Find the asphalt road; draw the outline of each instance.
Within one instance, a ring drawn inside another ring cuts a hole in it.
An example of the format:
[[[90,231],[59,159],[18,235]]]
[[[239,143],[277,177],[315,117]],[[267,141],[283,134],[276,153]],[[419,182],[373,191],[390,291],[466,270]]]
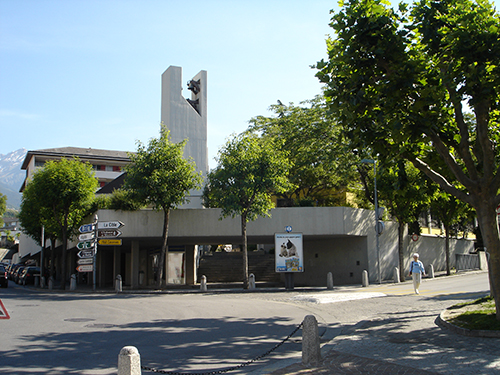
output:
[[[460,301],[469,300],[489,292],[487,273],[474,273],[466,275],[425,280],[418,296],[414,295],[410,283],[377,285],[366,288],[356,287],[340,287],[331,292],[325,289],[263,290],[256,292],[235,291],[181,292],[162,294],[126,294],[41,292],[11,284],[9,288],[0,290],[0,297],[11,318],[0,320],[0,374],[116,374],[117,356],[123,346],[132,345],[138,348],[143,365],[164,370],[187,373],[212,371],[237,366],[265,353],[290,334],[300,323],[306,315],[313,314],[318,319],[325,351],[333,345],[338,350],[363,350],[370,355],[366,348],[356,348],[350,338],[367,329],[375,330],[380,321],[390,316],[392,324],[398,323],[398,314],[414,310],[418,318],[411,324],[418,324],[419,319],[431,319],[441,310]],[[300,360],[300,331],[267,357],[229,373],[268,373],[275,369]],[[390,335],[397,344],[399,327],[394,326]],[[380,359],[380,351],[373,350],[372,355]],[[387,344],[388,350],[395,351]]]

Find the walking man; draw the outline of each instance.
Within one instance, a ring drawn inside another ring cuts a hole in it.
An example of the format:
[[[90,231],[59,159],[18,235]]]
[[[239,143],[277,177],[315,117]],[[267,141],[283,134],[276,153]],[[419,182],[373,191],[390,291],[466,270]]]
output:
[[[409,273],[413,280],[413,286],[416,294],[419,294],[419,289],[422,275],[425,275],[425,269],[423,264],[419,259],[419,254],[414,252],[413,256],[413,260],[410,265],[410,271]]]

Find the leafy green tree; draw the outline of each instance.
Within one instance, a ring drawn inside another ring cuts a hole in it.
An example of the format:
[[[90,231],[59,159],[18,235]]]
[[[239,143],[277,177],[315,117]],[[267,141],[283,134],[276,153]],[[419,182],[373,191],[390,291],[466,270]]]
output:
[[[379,205],[386,208],[390,217],[395,218],[398,224],[398,264],[401,281],[405,281],[405,275],[404,262],[405,258],[404,239],[404,231],[407,224],[414,224],[418,219],[419,214],[427,207],[430,201],[430,194],[428,190],[426,178],[410,163],[400,160],[396,162],[390,161],[386,161],[379,166],[377,170],[377,186]],[[363,190],[372,204],[374,201],[373,174],[368,172],[365,168],[360,165],[359,168],[361,179],[365,188]]]
[[[270,109],[275,113],[275,117],[258,116],[250,120],[249,132],[279,140],[282,150],[286,150],[294,167],[290,172],[289,180],[295,186],[293,190],[283,192],[279,195],[291,206],[306,205],[324,206],[346,204],[339,193],[345,192],[354,178],[353,160],[353,154],[347,150],[345,143],[339,141],[340,129],[328,114],[324,97],[318,95],[315,99],[303,102],[296,106],[292,103],[287,106],[281,104],[271,105]]]
[[[283,192],[291,187],[287,177],[291,166],[287,156],[273,140],[259,137],[253,134],[244,134],[237,136],[233,136],[219,151],[217,160],[218,164],[216,168],[210,171],[208,175],[208,180],[204,190],[204,202],[207,207],[217,207],[222,209],[221,217],[234,216],[241,216],[241,229],[243,249],[243,288],[248,289],[248,266],[247,223],[254,220],[259,216],[269,216],[269,210],[275,206],[272,200],[272,194]]]
[[[6,204],[7,200],[7,197],[4,195],[0,193],[0,226],[4,225],[2,224],[4,223],[2,218],[7,210]]]
[[[442,190],[438,190],[431,199],[431,210],[432,214],[437,216],[444,227],[445,233],[445,245],[446,271],[447,275],[451,275],[450,252],[450,247],[449,243],[452,232],[453,225],[458,224],[470,218],[474,214],[474,210],[467,204]]]
[[[169,130],[162,124],[159,138],[152,138],[147,146],[138,141],[137,153],[130,154],[131,163],[125,167],[127,174],[124,184],[125,194],[132,194],[135,201],[150,206],[154,209],[163,211],[164,219],[162,238],[162,244],[157,272],[157,287],[161,288],[165,258],[168,262],[167,245],[170,211],[187,202],[187,195],[189,191],[200,187],[202,181],[201,174],[195,171],[195,161],[184,159],[183,150],[187,140],[179,143],[172,143],[169,138]],[[168,274],[165,278],[168,282]]]
[[[59,238],[62,243],[61,272],[61,288],[64,289],[66,285],[66,265],[68,240],[75,234],[85,218],[89,215],[98,183],[94,176],[91,164],[81,162],[77,159],[62,159],[56,161],[49,161],[40,169],[35,172],[26,187],[21,205],[20,220],[25,231],[40,244],[41,240],[41,229],[43,225],[50,238]]]
[[[410,6],[401,3],[398,10],[391,9],[385,0],[349,0],[344,2],[340,11],[333,15],[331,25],[337,37],[328,39],[328,60],[318,62],[318,78],[327,85],[326,95],[333,115],[344,126],[346,134],[361,147],[369,147],[384,157],[404,157],[447,192],[473,207],[476,211],[484,242],[490,254],[489,268],[491,293],[496,298],[497,319],[500,319],[500,243],[495,210],[500,201],[500,162],[498,122],[500,115],[500,63],[499,15],[487,0],[447,0],[441,1],[421,0]],[[472,111],[473,124],[466,120],[467,107]],[[444,161],[448,174],[440,174],[439,169]],[[438,169],[434,162],[441,158]]]

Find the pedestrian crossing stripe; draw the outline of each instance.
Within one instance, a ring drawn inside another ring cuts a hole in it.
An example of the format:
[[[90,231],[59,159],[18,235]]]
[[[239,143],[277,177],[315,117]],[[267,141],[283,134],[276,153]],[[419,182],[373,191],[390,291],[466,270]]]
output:
[[[6,309],[1,300],[0,301],[0,319],[10,319],[10,317]]]

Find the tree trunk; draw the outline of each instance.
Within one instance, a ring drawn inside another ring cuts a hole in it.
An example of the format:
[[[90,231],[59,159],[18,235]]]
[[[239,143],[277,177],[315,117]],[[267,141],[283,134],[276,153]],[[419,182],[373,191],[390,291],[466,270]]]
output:
[[[164,209],[164,222],[162,238],[162,244],[157,272],[157,286],[159,290],[162,286],[163,272],[166,262],[168,266],[168,260],[167,241],[168,237],[169,219],[170,209]],[[168,281],[168,272],[166,272],[165,279],[167,285]]]
[[[242,214],[241,217],[242,236],[243,250],[243,287],[244,289],[248,289],[249,285],[249,279],[248,262],[248,258],[247,235],[247,221],[246,214]]]
[[[480,202],[483,204],[476,208],[480,227],[484,245],[489,256],[488,266],[489,270],[490,290],[491,295],[494,297],[496,306],[496,319],[500,321],[500,246],[499,229],[495,209],[496,208],[487,202]]]
[[[402,222],[398,220],[398,247],[399,263],[399,267],[400,281],[403,282],[405,281],[405,277],[404,256],[404,232],[405,226]]]
[[[446,268],[446,274],[449,275],[451,274],[450,261],[450,243],[449,245],[450,239],[450,229],[449,225],[444,225],[445,229],[445,248]]]
[[[51,237],[50,239],[51,243],[51,258],[50,277],[51,277],[55,280],[56,277],[55,272],[55,250],[56,238]]]
[[[67,247],[67,230],[65,227],[62,231],[62,245],[61,266],[61,284],[60,288],[61,290],[65,290],[66,285],[67,271],[66,273]]]

